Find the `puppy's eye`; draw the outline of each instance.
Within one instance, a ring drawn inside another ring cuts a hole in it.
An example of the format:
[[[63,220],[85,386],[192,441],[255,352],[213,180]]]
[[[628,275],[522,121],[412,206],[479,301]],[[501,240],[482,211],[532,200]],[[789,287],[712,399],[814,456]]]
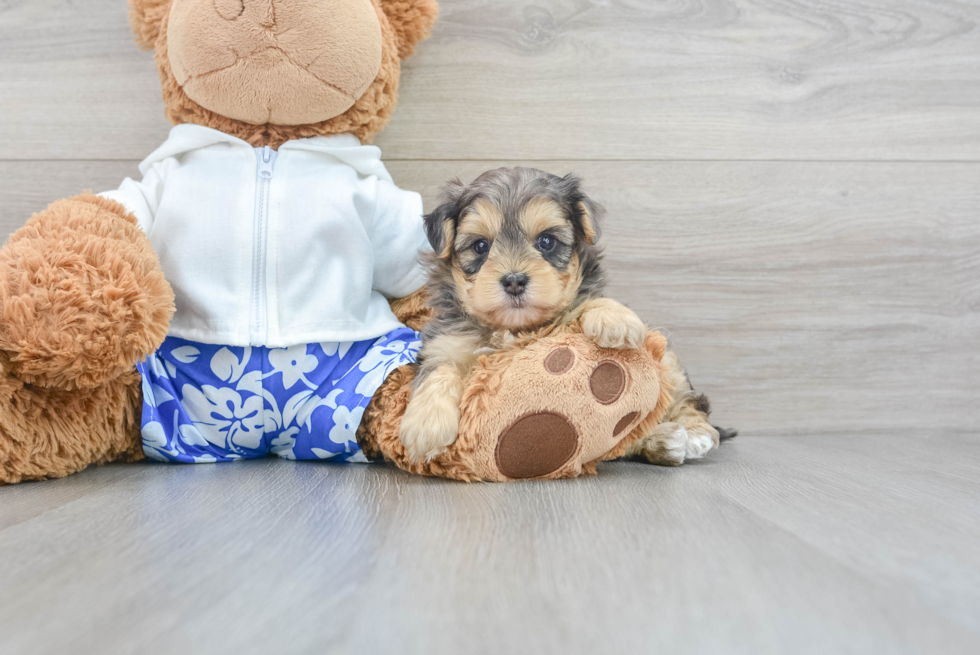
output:
[[[482,239],[475,242],[472,246],[472,248],[476,254],[481,255],[486,254],[490,249],[490,245],[489,241],[485,239]]]
[[[557,244],[557,240],[553,235],[544,234],[537,237],[537,246],[540,250],[545,252],[553,250]]]

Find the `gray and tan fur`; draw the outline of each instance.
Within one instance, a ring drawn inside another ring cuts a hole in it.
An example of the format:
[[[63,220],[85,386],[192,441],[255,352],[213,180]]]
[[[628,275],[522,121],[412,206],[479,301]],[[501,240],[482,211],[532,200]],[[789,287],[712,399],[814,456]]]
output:
[[[459,407],[466,377],[481,352],[500,347],[525,332],[547,333],[548,328],[578,320],[584,333],[604,348],[635,348],[644,342],[648,327],[624,305],[603,297],[602,250],[596,243],[604,210],[585,195],[577,176],[560,177],[534,169],[517,167],[487,171],[467,186],[455,179],[445,187],[440,206],[425,218],[425,228],[434,252],[426,258],[430,271],[429,295],[436,316],[422,331],[423,344],[412,398],[402,422],[400,437],[413,461],[436,456],[456,440],[459,418]],[[628,453],[657,464],[678,465],[688,458],[701,457],[717,445],[719,437],[672,352],[666,356],[674,377],[675,399],[663,423]]]

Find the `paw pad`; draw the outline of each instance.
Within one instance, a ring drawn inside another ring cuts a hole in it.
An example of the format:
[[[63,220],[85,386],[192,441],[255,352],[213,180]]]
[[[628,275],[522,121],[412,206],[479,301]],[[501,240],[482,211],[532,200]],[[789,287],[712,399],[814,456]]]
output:
[[[555,375],[561,375],[569,371],[575,363],[575,356],[572,350],[567,347],[561,347],[550,353],[544,360],[544,366],[547,371]]]
[[[575,454],[579,441],[577,431],[568,420],[561,415],[549,412],[543,412],[528,415],[516,421],[500,436],[495,453],[497,467],[505,476],[516,479],[538,477],[549,474],[561,467]]]
[[[617,437],[625,431],[639,416],[639,412],[634,411],[624,416],[615,426],[613,432],[613,436]]]
[[[600,362],[591,375],[589,383],[590,389],[596,400],[603,405],[610,405],[620,398],[626,386],[626,374],[621,365],[615,362],[609,360]]]

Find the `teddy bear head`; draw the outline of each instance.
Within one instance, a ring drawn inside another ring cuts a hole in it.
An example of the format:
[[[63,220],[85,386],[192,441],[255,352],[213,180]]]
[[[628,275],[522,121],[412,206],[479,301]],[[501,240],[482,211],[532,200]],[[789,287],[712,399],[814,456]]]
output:
[[[246,140],[255,146],[277,146],[291,139],[351,132],[367,143],[387,124],[396,104],[401,60],[412,54],[415,44],[428,35],[439,11],[435,0],[129,0],[131,24],[141,47],[154,50],[168,117],[175,124],[192,123],[211,127]]]

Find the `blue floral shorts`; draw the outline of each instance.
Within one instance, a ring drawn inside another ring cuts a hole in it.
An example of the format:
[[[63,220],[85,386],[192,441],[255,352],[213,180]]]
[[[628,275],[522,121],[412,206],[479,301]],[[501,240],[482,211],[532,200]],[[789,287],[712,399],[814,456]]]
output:
[[[388,374],[400,366],[415,363],[420,345],[418,332],[402,327],[380,338],[360,342],[308,344],[288,348],[236,347],[203,344],[171,337],[166,339],[160,349],[139,366],[143,389],[142,431],[144,451],[148,457],[162,461],[195,463],[238,460],[274,454],[287,459],[329,459],[343,461],[367,461],[354,437],[365,408]]]

